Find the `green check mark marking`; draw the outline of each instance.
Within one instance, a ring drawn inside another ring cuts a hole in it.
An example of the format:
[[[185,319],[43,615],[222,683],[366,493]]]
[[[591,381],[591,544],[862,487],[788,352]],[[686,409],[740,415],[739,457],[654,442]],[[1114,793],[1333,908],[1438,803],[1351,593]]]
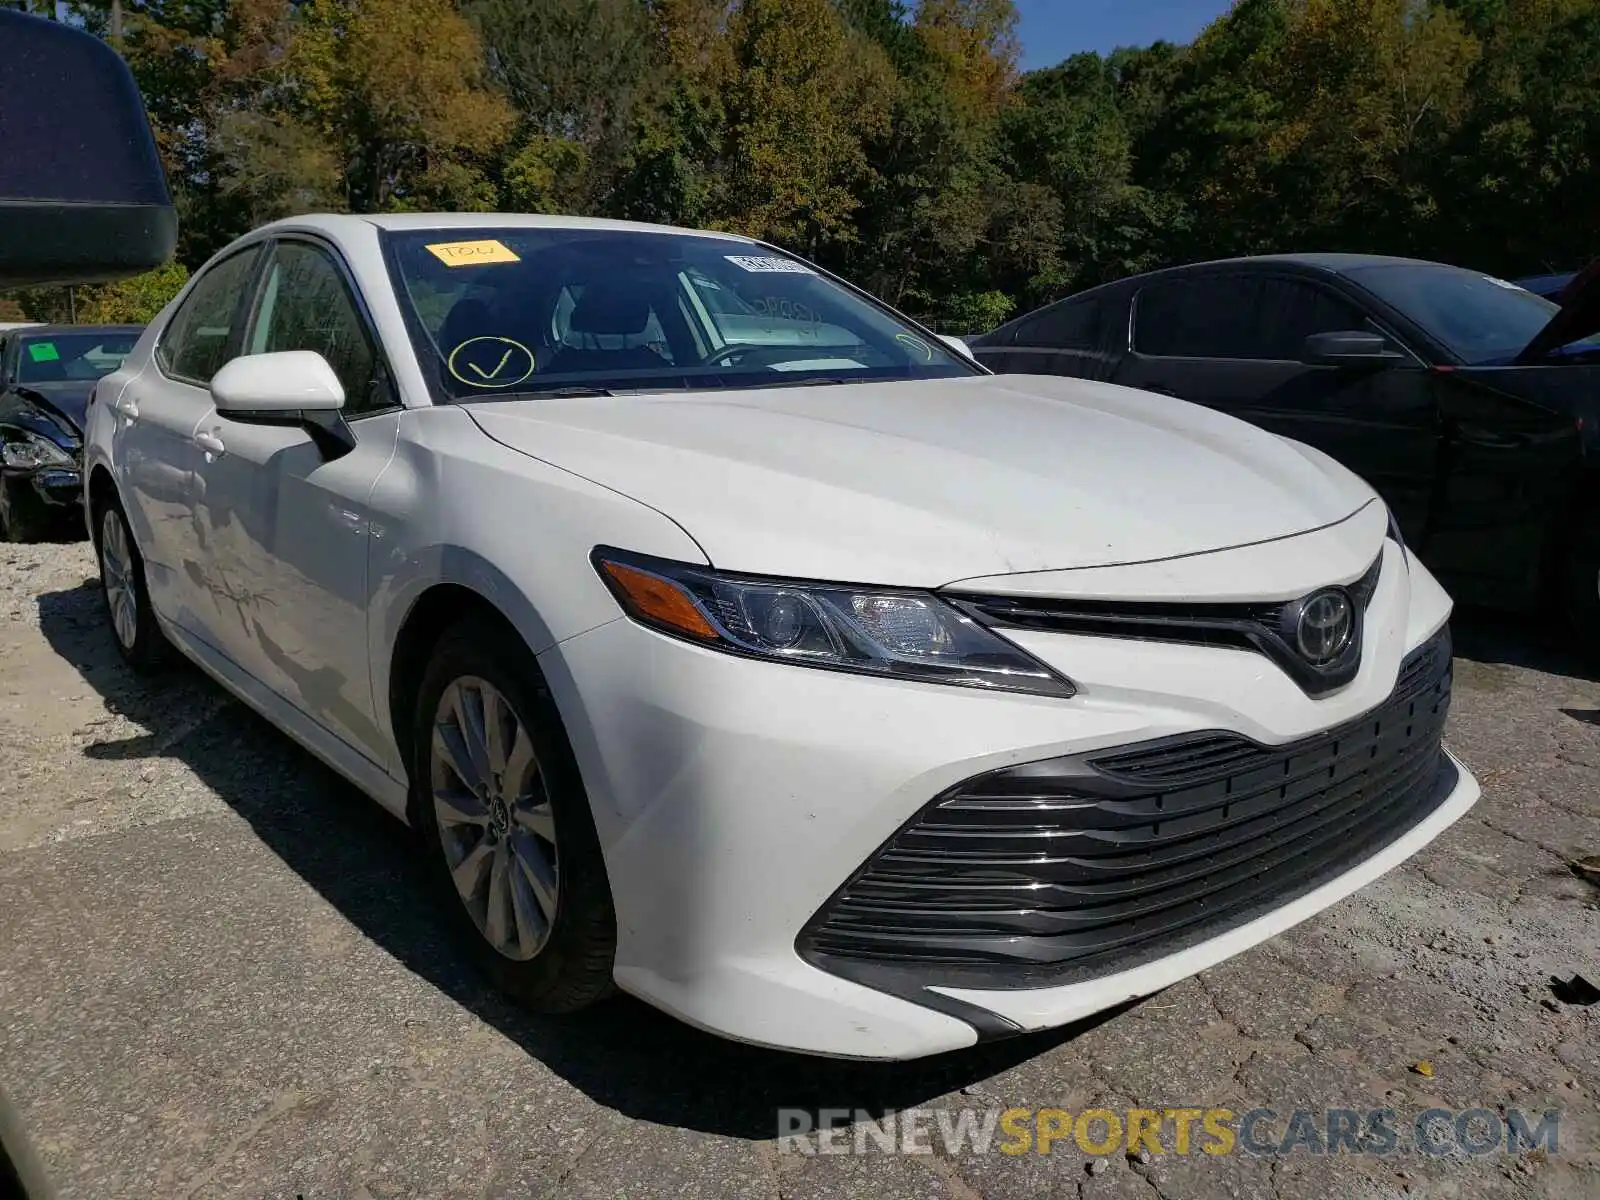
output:
[[[475,363],[469,362],[467,365],[484,379],[489,380],[498,376],[514,352],[514,349],[507,349],[493,370],[487,373]]]

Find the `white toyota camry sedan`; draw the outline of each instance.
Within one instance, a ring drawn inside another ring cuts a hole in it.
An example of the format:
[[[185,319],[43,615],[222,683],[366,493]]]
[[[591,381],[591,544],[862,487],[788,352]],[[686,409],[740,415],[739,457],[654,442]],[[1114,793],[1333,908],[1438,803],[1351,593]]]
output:
[[[1168,985],[1284,930],[1393,868],[1463,814],[1479,789],[1440,742],[1451,691],[1450,600],[1402,544],[1380,498],[1321,453],[1174,399],[1072,379],[990,375],[953,346],[808,263],[732,234],[511,214],[299,217],[254,231],[211,259],[94,394],[86,434],[86,502],[114,637],[131,664],[153,667],[171,645],[417,831],[463,942],[507,993],[542,1011],[571,1010],[621,988],[717,1034],[838,1057],[908,1058],[1068,1022]]]

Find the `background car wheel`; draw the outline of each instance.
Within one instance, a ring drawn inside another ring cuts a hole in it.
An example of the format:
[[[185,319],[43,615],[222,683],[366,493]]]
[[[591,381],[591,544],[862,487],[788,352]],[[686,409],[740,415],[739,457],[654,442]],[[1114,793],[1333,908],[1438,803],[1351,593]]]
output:
[[[24,497],[17,495],[12,485],[0,480],[0,541],[19,543],[37,541],[44,533],[44,524],[39,515],[31,511]]]
[[[150,605],[143,562],[120,504],[113,500],[98,505],[95,514],[95,539],[108,618],[113,638],[124,660],[137,671],[152,671],[168,660],[170,646],[158,625]]]
[[[439,640],[419,690],[413,722],[413,816],[421,834],[435,884],[463,941],[496,986],[529,1008],[548,1013],[571,1012],[610,994],[616,935],[612,899],[588,801],[567,737],[536,661],[519,643],[508,653],[513,634],[490,639],[474,628],[458,624]]]
[[[1565,613],[1575,632],[1580,646],[1592,662],[1600,663],[1600,510],[1592,510],[1569,548],[1565,559],[1562,584],[1563,602]]]

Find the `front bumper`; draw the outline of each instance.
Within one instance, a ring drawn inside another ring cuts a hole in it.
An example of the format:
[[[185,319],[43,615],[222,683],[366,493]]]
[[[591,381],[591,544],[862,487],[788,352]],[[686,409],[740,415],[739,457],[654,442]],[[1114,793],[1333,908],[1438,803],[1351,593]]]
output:
[[[81,505],[83,492],[82,475],[78,468],[52,467],[38,469],[26,478],[39,502],[50,509],[67,509]]]
[[[24,471],[0,468],[0,487],[7,488],[8,500],[13,509],[32,519],[57,519],[75,511],[82,505],[83,489],[81,470],[75,467],[45,467]]]
[[[1459,817],[1478,797],[1477,785],[1452,757],[1436,758],[1428,794],[1398,826],[1321,874],[1311,873],[1150,954],[1108,955],[1077,975],[974,974],[953,963],[908,962],[882,975],[840,969],[803,936],[847,884],[934,798],[988,771],[1223,729],[1271,748],[1311,737],[1378,709],[1395,692],[1403,660],[1444,625],[1450,604],[1429,576],[1392,544],[1365,620],[1363,661],[1354,681],[1332,695],[1313,700],[1262,656],[1235,649],[1041,633],[1017,634],[1015,639],[1072,678],[1083,690],[1070,701],[874,679],[737,659],[670,640],[620,618],[554,647],[540,658],[571,735],[595,813],[618,915],[617,984],[693,1024],[745,1041],[842,1057],[904,1059],[970,1045],[980,1036],[1055,1026],[1154,991],[1275,935],[1394,867]]]

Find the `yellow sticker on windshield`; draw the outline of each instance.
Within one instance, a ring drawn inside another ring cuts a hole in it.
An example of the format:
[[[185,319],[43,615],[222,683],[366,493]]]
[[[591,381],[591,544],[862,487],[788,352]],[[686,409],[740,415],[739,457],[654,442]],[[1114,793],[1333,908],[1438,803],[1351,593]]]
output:
[[[520,261],[519,256],[496,239],[429,244],[425,247],[447,266],[454,267]]]

